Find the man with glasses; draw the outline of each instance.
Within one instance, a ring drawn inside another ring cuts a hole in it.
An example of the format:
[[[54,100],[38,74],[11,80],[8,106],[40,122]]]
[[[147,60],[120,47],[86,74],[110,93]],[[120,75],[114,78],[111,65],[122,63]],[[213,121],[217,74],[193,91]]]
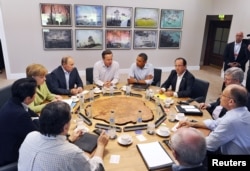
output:
[[[180,57],[175,60],[175,70],[172,70],[167,80],[161,85],[162,89],[161,88],[160,93],[164,93],[168,96],[181,97],[188,97],[192,94],[191,93],[195,78],[187,69],[187,63],[185,59]]]
[[[226,70],[224,76],[224,82],[225,86],[227,86],[231,84],[235,84],[242,85],[242,84],[244,77],[244,73],[241,68],[235,67],[233,67]],[[220,98],[218,98],[215,102],[208,104],[204,103],[200,103],[199,106],[200,109],[207,109],[210,114],[212,115],[213,119],[216,119],[220,117],[224,116],[227,111],[227,110],[220,105]],[[247,107],[250,109],[250,105],[248,103]]]
[[[250,145],[249,147],[250,141],[249,135],[250,125],[250,113],[246,107],[248,99],[248,93],[245,87],[235,84],[231,84],[226,87],[221,94],[220,103],[227,111],[225,115],[221,118],[214,120],[210,120],[207,123],[203,122],[198,122],[194,123],[189,121],[180,121],[177,129],[184,126],[188,127],[203,128],[209,129],[212,131],[206,138],[207,150],[213,152],[219,150],[219,152],[225,155],[250,155]]]
[[[227,44],[225,48],[223,56],[224,60],[224,71],[225,71],[229,68],[233,67],[237,67],[241,68],[244,73],[245,71],[245,67],[246,63],[248,60],[247,49],[247,45],[242,41],[244,36],[243,32],[237,32],[236,35],[235,41]],[[225,87],[225,83],[223,83],[222,87],[222,91]]]
[[[171,148],[172,153],[175,158],[178,162],[180,164],[173,164],[172,166],[172,170],[175,171],[206,171],[207,169],[202,163],[205,158],[206,154],[206,143],[204,135],[198,130],[190,127],[191,128],[181,128],[176,131],[171,137],[171,140],[169,141],[169,145]]]

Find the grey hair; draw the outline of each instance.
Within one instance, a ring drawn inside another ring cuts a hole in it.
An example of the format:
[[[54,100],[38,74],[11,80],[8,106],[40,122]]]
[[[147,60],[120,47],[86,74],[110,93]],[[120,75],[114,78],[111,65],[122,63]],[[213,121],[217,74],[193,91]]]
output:
[[[172,135],[171,140],[171,146],[172,148],[175,152],[177,157],[176,158],[179,162],[181,165],[192,166],[202,163],[205,158],[206,154],[206,143],[204,135],[198,130],[194,128],[188,127],[190,128],[181,128],[176,131],[175,134]]]
[[[228,68],[225,72],[224,75],[229,75],[233,78],[232,79],[239,81],[239,83],[242,83],[244,79],[244,73],[242,69],[237,67],[230,67],[232,68]]]

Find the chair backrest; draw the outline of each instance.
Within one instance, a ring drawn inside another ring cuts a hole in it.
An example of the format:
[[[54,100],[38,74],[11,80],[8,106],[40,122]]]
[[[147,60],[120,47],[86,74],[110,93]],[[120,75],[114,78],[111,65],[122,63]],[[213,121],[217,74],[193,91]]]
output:
[[[46,82],[47,86],[51,93],[52,91],[51,92],[52,88],[52,78],[51,74],[48,73],[46,76]]]
[[[0,109],[6,101],[10,98],[12,93],[11,92],[11,86],[13,85],[8,85],[0,89]]]
[[[195,81],[192,89],[191,98],[192,98],[196,101],[200,103],[203,102],[207,101],[206,100],[208,90],[209,86],[209,82],[207,81],[196,78],[195,77]]]
[[[85,72],[86,70],[86,85],[91,84],[93,84],[93,67],[88,67],[90,68],[86,68]]]
[[[162,71],[161,69],[154,68],[154,76],[153,81],[151,85],[160,87],[161,83],[161,79]]]
[[[0,171],[17,171],[18,170],[17,167],[17,162],[15,162],[2,166],[0,166]]]

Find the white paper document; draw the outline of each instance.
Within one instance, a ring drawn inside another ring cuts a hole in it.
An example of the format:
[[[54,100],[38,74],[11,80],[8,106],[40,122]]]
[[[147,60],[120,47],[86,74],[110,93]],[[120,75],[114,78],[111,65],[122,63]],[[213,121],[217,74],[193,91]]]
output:
[[[137,143],[137,147],[143,158],[147,166],[150,170],[153,169],[164,168],[172,165],[173,163],[173,161],[165,150],[161,145],[159,142],[150,142],[152,143],[138,144]]]
[[[186,109],[195,109],[195,106],[189,105],[181,105],[181,108]]]
[[[65,102],[71,106],[71,105],[73,101],[72,99],[62,99],[63,102]]]
[[[138,135],[136,136],[139,141],[145,141],[146,139],[146,137],[142,135]]]
[[[120,155],[111,155],[110,159],[110,163],[118,164],[120,160]]]
[[[196,108],[191,108],[193,109],[185,109],[186,112],[200,112],[200,110]]]

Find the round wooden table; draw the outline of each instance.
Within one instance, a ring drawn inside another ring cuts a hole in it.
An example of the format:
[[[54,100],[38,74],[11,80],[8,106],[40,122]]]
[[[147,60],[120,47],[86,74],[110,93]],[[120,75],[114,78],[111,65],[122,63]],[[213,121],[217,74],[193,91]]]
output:
[[[104,156],[104,166],[106,170],[111,171],[121,170],[128,171],[148,170],[136,146],[136,144],[146,143],[153,142],[157,141],[161,143],[164,148],[168,153],[172,159],[174,159],[172,155],[171,151],[162,141],[170,138],[168,137],[162,137],[156,134],[150,135],[145,130],[138,131],[129,131],[125,133],[130,135],[133,140],[132,144],[128,146],[123,146],[118,143],[116,139],[110,140],[106,148]],[[151,110],[154,116],[153,122],[160,117],[156,112],[156,106],[154,101],[146,100],[145,95],[145,91],[135,91],[131,89],[131,94],[138,94],[142,96],[132,96],[126,98],[136,98],[145,103],[147,107]],[[163,107],[164,111],[167,115],[171,113],[177,113],[176,108],[175,110],[175,105],[177,105],[177,101],[184,100],[186,98],[173,98],[174,101],[172,105],[168,108]],[[76,120],[79,116],[77,110],[80,105],[76,105],[73,111],[70,131],[73,131],[76,127]],[[205,110],[203,112],[203,116],[190,116],[192,115],[187,116],[188,119],[193,120],[201,121],[205,119],[211,118],[210,114]],[[119,97],[123,98],[127,96],[124,93],[121,89],[124,84],[118,84],[116,90],[115,88],[114,95],[115,99],[119,99]],[[95,125],[98,123],[105,124],[109,124],[104,121],[91,118],[92,126],[85,125],[89,128],[89,132],[91,132],[95,129]],[[101,93],[100,92],[94,101],[96,106],[99,100],[113,98],[108,95],[106,96]],[[166,125],[170,130],[178,123],[176,122],[171,122],[167,119],[160,125]],[[120,160],[118,164],[110,163],[110,159],[112,155],[120,155]],[[137,123],[127,123],[129,124],[119,125],[122,131],[117,133],[116,133],[118,137],[125,132],[122,132],[124,127],[139,124]],[[159,87],[151,86],[152,91],[156,93],[160,89]],[[208,135],[210,131],[205,129],[199,129],[206,135]],[[84,88],[86,89],[93,89],[95,85],[89,85]],[[88,106],[90,102],[86,101],[85,106]],[[163,100],[160,100],[161,105],[164,106]],[[146,139],[143,141],[139,141],[142,137]],[[84,98],[88,99],[88,94],[86,94]],[[164,169],[165,170],[171,170],[171,166],[170,168]],[[147,124],[147,122],[143,123],[141,124]],[[170,136],[173,132],[171,130]],[[117,95],[115,94],[117,91]],[[195,102],[192,103],[195,104]]]

